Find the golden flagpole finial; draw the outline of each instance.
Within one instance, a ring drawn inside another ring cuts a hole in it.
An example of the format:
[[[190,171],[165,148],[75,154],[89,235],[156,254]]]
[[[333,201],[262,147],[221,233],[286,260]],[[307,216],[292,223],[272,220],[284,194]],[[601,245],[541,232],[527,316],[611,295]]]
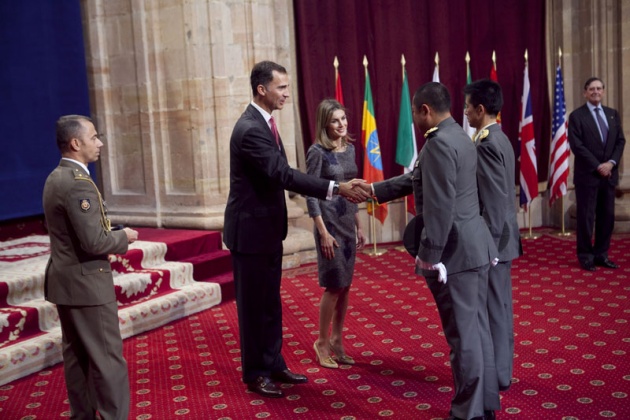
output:
[[[528,61],[528,51],[526,48],[524,56],[526,64]]]
[[[496,54],[495,50],[493,50],[492,57],[492,61],[496,68]]]
[[[339,65],[339,62],[337,56],[336,57],[335,55],[333,64],[335,68],[336,69],[337,69]]]
[[[436,65],[439,65],[439,55],[437,51],[436,52],[435,56],[434,61]]]
[[[368,62],[367,57],[368,56],[364,55],[363,61],[363,65],[367,70],[368,64]]]
[[[401,54],[401,58],[402,74],[403,79],[404,79],[405,73],[405,68],[406,62],[404,54]]]
[[[558,49],[558,66],[561,67],[562,59],[562,50],[560,46]]]
[[[470,56],[468,50],[465,57],[465,59],[466,63],[469,64],[470,62]]]

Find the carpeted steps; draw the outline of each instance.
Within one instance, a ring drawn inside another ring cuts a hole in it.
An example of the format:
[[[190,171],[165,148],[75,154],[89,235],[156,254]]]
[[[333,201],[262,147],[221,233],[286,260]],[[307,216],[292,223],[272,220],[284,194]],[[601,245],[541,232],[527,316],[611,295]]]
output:
[[[230,253],[221,249],[221,234],[217,232],[139,228],[140,240],[133,244],[125,255],[110,255],[118,303],[121,334],[125,338],[160,326],[177,319],[209,308],[221,302],[224,289],[226,297],[233,298],[233,283]],[[4,242],[0,242],[0,385],[61,361],[61,334],[55,306],[43,299],[44,270],[49,256],[49,237],[38,235]]]

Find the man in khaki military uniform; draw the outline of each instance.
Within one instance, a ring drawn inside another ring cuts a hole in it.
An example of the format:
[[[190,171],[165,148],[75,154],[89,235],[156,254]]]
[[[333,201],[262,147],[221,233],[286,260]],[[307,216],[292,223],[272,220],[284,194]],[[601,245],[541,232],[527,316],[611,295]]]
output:
[[[77,115],[66,115],[57,120],[57,143],[62,155],[60,163],[47,178],[43,193],[43,206],[51,244],[51,256],[45,272],[45,298],[57,306],[61,326],[65,380],[73,419],[95,419],[97,410],[102,419],[127,419],[129,411],[129,386],[127,369],[119,327],[117,304],[108,253],[125,254],[129,244],[137,240],[138,232],[128,228],[112,232],[100,194],[90,176],[87,164],[98,160],[102,144],[90,118]]]

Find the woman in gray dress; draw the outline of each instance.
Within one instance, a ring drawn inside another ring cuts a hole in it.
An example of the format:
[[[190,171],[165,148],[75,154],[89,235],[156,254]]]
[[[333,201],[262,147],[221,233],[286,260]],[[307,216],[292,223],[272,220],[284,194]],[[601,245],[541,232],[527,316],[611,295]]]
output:
[[[319,285],[325,288],[320,304],[319,325],[319,336],[313,347],[320,365],[329,368],[337,368],[339,364],[355,364],[354,359],[345,352],[342,339],[343,326],[348,304],[350,287],[354,271],[356,251],[364,246],[365,240],[358,216],[358,206],[335,194],[332,200],[324,200],[308,197],[307,202],[309,214],[313,219],[315,224],[314,233],[318,257]],[[306,159],[307,173],[338,182],[354,179],[358,171],[355,159],[355,151],[347,132],[347,122],[345,110],[337,100],[327,99],[320,103],[317,110],[315,143],[309,148]]]

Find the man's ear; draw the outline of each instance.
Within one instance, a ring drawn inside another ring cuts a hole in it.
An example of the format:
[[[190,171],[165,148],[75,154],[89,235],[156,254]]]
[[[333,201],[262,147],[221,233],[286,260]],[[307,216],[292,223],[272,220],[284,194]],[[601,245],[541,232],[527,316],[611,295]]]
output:
[[[72,138],[70,142],[70,147],[72,151],[78,151],[80,148],[81,141],[77,138]]]
[[[266,89],[264,85],[261,84],[257,86],[257,91],[259,96],[265,96],[266,92]]]

